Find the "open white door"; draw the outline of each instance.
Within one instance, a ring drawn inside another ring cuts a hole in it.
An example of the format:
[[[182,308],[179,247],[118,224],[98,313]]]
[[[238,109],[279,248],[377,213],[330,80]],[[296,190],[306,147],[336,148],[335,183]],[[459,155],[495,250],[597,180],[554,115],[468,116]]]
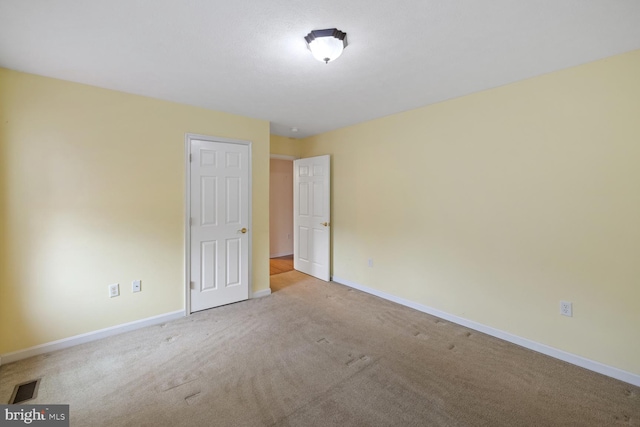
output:
[[[250,189],[250,145],[217,141],[194,139],[190,137],[190,217],[190,311],[193,312],[248,299],[249,293],[249,256],[250,216],[249,211]]]
[[[330,155],[294,160],[294,269],[313,276],[325,281],[330,281]]]

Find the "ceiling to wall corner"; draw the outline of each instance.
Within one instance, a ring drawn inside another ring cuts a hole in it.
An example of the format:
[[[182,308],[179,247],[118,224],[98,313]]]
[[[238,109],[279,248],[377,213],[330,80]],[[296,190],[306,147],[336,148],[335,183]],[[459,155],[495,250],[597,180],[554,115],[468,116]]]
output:
[[[301,138],[404,111],[634,50],[640,48],[640,0],[452,0],[408,0],[400,2],[373,0],[319,0],[315,2],[295,0],[176,1],[172,0],[0,0],[0,67],[217,110],[270,121],[273,134]],[[335,27],[346,32],[349,44],[341,57],[327,65],[313,59],[305,44],[304,36],[312,30]]]

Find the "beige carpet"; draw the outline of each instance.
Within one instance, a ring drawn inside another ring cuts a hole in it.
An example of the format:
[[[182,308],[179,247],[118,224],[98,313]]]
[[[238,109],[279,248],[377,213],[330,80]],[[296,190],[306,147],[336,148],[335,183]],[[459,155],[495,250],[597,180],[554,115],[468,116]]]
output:
[[[190,317],[0,367],[0,401],[7,402],[15,384],[42,376],[38,399],[30,403],[67,403],[71,405],[71,426],[573,426],[640,425],[640,389],[415,311],[333,283],[324,283],[295,272],[283,273],[303,280],[266,297],[206,311]]]

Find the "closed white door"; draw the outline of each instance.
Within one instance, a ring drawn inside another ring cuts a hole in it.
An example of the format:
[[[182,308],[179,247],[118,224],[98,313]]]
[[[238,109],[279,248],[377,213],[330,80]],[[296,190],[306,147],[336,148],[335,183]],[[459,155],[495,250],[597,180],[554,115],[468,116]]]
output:
[[[249,209],[250,169],[249,146],[241,144],[190,139],[190,213],[191,217],[190,236],[190,311],[193,312],[248,299],[249,293],[249,245],[250,225]]]
[[[330,155],[294,160],[294,269],[313,276],[325,281],[330,281]]]

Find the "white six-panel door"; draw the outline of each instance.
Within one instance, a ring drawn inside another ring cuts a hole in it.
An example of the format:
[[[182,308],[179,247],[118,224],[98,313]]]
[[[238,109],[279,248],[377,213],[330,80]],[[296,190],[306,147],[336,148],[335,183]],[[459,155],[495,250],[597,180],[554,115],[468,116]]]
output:
[[[321,156],[294,160],[294,269],[326,281],[330,281],[330,155]]]
[[[249,186],[250,172],[249,145],[192,139],[190,143],[190,213],[191,217],[190,234],[190,311],[194,312],[247,299],[249,295]]]

